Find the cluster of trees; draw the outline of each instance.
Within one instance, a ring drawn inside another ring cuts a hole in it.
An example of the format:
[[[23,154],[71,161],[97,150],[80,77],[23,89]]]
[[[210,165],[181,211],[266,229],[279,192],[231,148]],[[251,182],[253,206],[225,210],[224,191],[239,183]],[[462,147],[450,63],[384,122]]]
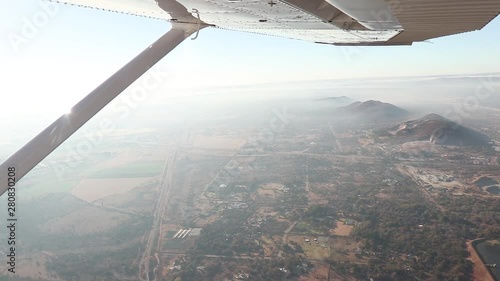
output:
[[[486,198],[471,196],[452,197],[443,195],[438,198],[438,203],[449,212],[445,216],[445,218],[458,226],[464,226],[461,232],[463,237],[467,239],[474,239],[480,237],[490,239],[498,239],[500,236],[500,216],[498,216],[498,199],[494,198]]]
[[[211,259],[192,255],[184,258],[179,264],[181,269],[173,272],[167,276],[167,281],[213,280],[215,281],[222,280],[234,280],[234,276],[242,273],[248,274],[248,278],[244,279],[250,281],[281,281],[296,280],[299,276],[307,273],[313,268],[312,264],[301,257],[293,255],[289,255],[281,259],[268,260],[261,258],[238,260],[225,258],[217,259]]]
[[[290,240],[288,244],[283,244],[283,250],[286,254],[290,255],[297,254],[303,254],[304,252],[302,246],[298,243]]]
[[[325,231],[327,234],[329,229],[335,228],[337,219],[337,212],[336,208],[334,208],[328,205],[312,205],[306,209],[303,215],[302,219],[310,225],[316,229]]]
[[[387,188],[393,198],[383,199],[374,196],[379,188],[366,186],[364,190],[354,187],[336,189],[339,194],[339,207],[350,212],[351,216],[363,223],[358,223],[352,233],[358,240],[365,256],[370,260],[368,264],[339,263],[334,261],[330,261],[335,270],[353,275],[359,278],[373,278],[377,280],[409,280],[416,276],[421,279],[432,278],[438,280],[470,280],[472,271],[472,264],[467,260],[468,254],[465,244],[465,239],[470,239],[473,235],[470,231],[475,225],[466,219],[467,215],[454,213],[444,209],[440,209],[425,199],[417,186],[410,181],[404,181],[399,187]]]
[[[500,223],[497,200],[471,196],[454,197],[447,194],[439,195],[431,201],[424,197],[421,189],[410,178],[398,177],[368,164],[351,164],[347,163],[345,169],[355,168],[370,179],[350,184],[344,182],[354,182],[344,173],[335,173],[337,184],[324,197],[330,199],[328,204],[311,206],[305,209],[299,208],[291,211],[289,203],[276,207],[283,214],[288,214],[292,219],[299,220],[312,227],[332,228],[339,214],[344,217],[354,219],[357,223],[352,233],[359,246],[357,254],[364,262],[350,262],[326,259],[337,273],[362,279],[374,278],[379,281],[414,280],[440,280],[461,281],[472,280],[472,263],[467,260],[468,254],[465,244],[466,240],[479,237],[496,238],[500,235]],[[262,254],[262,249],[256,242],[262,233],[281,231],[284,226],[276,225],[276,220],[270,220],[259,228],[253,228],[245,223],[255,210],[249,209],[243,210],[229,210],[224,212],[221,219],[204,229],[193,253],[219,254],[223,255],[242,254]],[[282,260],[251,260],[252,266],[249,270],[252,274],[249,280],[288,280],[282,279],[302,274],[304,272],[292,272],[293,268],[302,270],[303,266],[296,264],[302,251],[299,245],[283,245],[283,251],[286,257],[294,266],[289,266]],[[281,198],[284,202],[300,205],[308,203],[303,180],[299,177],[283,184],[290,190]],[[182,276],[183,280],[216,280],[212,276],[218,276],[228,268],[226,264],[216,269],[205,270],[203,275],[196,269],[197,278],[185,279],[187,275]],[[318,175],[317,182],[323,175],[328,182],[332,176],[332,169],[322,169],[318,164],[310,176],[309,180]],[[397,179],[398,183],[390,186],[380,183],[387,177]],[[330,165],[327,161],[321,164]],[[387,196],[379,196],[381,192]]]
[[[305,190],[305,182],[299,179],[294,179],[296,180],[288,181],[283,183],[284,187],[288,189],[288,192],[285,193],[281,199],[282,199],[284,204],[288,206],[303,206],[308,204],[308,200],[307,193]]]
[[[193,250],[195,252],[206,254],[229,256],[235,254],[241,254],[249,255],[255,253],[262,253],[262,247],[255,242],[256,237],[258,234],[259,230],[250,226],[246,223],[255,211],[251,208],[246,209],[233,209],[223,211],[219,219],[203,228]]]

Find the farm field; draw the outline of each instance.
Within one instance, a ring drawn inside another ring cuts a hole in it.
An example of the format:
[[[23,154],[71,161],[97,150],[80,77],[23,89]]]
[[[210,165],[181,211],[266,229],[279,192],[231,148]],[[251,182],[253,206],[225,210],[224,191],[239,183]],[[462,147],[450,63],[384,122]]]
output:
[[[151,178],[107,178],[105,179],[83,179],[72,189],[71,194],[83,200],[88,202],[92,202],[109,196],[127,193],[127,192],[136,187],[151,180]]]
[[[86,178],[94,179],[99,178],[147,178],[159,175],[162,171],[164,165],[164,161],[142,161],[140,162],[136,162],[130,163],[112,168],[96,171],[90,173],[86,173],[85,179]]]

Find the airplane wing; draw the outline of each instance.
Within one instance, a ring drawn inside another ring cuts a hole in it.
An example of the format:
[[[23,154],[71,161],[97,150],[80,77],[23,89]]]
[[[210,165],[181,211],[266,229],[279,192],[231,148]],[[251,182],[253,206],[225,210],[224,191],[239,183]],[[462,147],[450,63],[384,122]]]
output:
[[[414,42],[481,29],[500,13],[500,0],[477,0],[473,1],[459,0],[176,0],[66,0],[59,3],[82,6],[172,21],[182,21],[186,13],[200,18],[204,23],[220,28],[310,41],[320,43],[340,45],[410,45]]]

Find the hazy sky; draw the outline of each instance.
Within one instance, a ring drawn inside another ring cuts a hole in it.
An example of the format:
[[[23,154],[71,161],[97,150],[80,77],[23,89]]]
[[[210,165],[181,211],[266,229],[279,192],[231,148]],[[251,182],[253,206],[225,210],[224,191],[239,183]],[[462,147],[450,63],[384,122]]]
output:
[[[280,81],[392,76],[406,76],[440,74],[455,74],[500,72],[500,19],[498,18],[481,31],[432,40],[428,43],[417,43],[412,46],[392,47],[338,47],[295,40],[221,30],[212,28],[202,30],[197,40],[187,40],[159,63],[159,68],[170,75],[164,86],[181,88],[258,83]],[[23,29],[43,12],[39,1],[29,0],[22,1],[0,0],[0,74],[2,78],[2,103],[9,105],[0,112],[1,120],[10,114],[24,114],[28,112],[49,112],[60,113],[84,96],[120,67],[169,29],[168,22],[95,10],[62,5],[42,26],[38,25],[26,40],[13,42],[14,36],[23,36]]]

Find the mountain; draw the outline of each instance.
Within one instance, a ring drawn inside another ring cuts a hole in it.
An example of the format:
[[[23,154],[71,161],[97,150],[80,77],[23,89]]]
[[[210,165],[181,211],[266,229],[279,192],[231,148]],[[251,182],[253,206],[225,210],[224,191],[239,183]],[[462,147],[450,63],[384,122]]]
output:
[[[429,141],[439,145],[462,146],[489,146],[490,138],[486,135],[469,128],[456,123],[446,118],[436,114],[430,114],[418,119],[405,122],[396,127],[391,130],[395,138],[402,142],[417,141]]]
[[[315,119],[316,118],[328,118],[332,116],[332,111],[335,112],[340,108],[347,105],[352,103],[354,100],[346,96],[335,96],[331,97],[319,98],[314,98],[310,100],[301,100],[296,105],[294,109],[296,113],[299,112],[303,113],[305,118],[312,118],[313,115]]]
[[[330,105],[333,105],[337,107],[345,106],[350,104],[354,102],[354,100],[346,96],[341,96],[337,97],[329,97],[317,99],[317,101],[322,102],[326,102]]]
[[[382,122],[398,120],[404,120],[409,114],[409,112],[396,106],[391,104],[373,100],[368,100],[370,101],[360,102],[358,101],[350,104],[347,106],[340,108],[340,113],[350,116],[355,119],[360,120],[372,122]]]

